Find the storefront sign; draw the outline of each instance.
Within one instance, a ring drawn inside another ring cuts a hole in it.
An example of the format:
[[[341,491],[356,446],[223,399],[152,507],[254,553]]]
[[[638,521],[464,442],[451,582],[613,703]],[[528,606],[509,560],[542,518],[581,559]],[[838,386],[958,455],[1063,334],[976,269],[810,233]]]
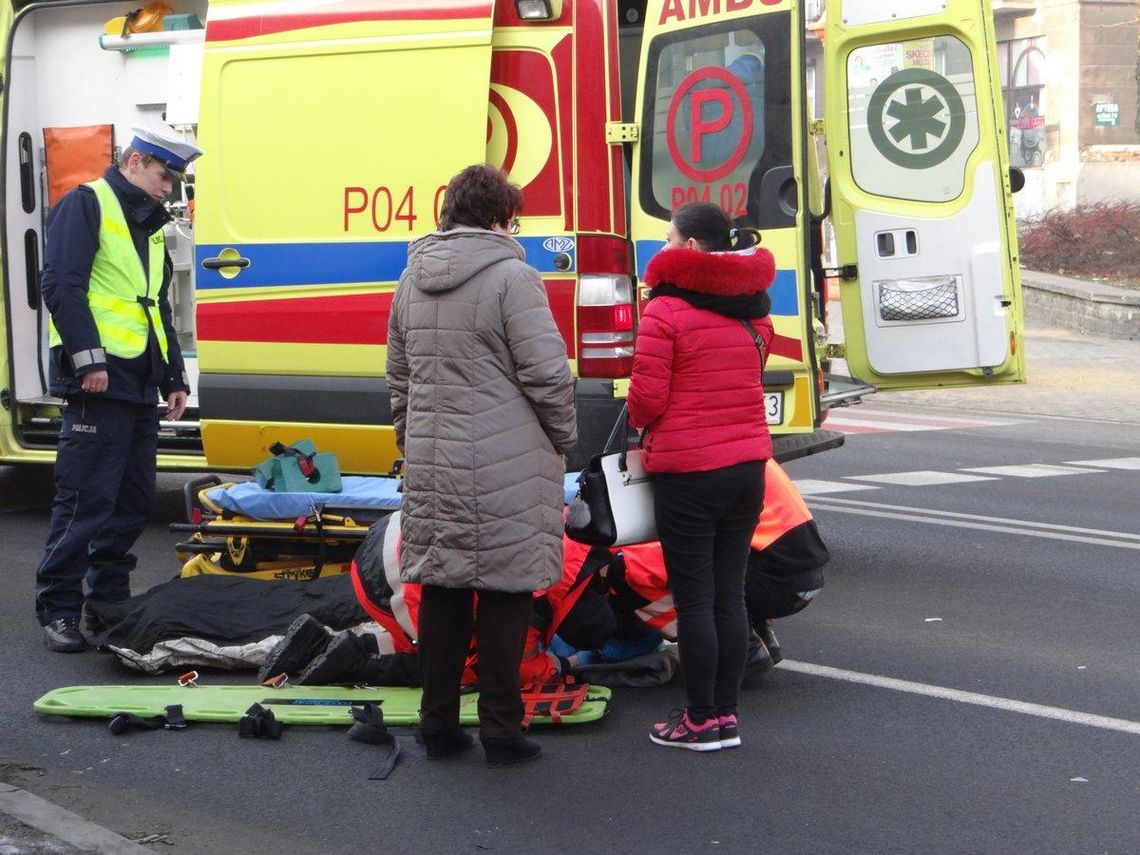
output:
[[[1096,102],[1094,106],[1095,125],[1100,126],[1119,126],[1119,104],[1115,102]]]

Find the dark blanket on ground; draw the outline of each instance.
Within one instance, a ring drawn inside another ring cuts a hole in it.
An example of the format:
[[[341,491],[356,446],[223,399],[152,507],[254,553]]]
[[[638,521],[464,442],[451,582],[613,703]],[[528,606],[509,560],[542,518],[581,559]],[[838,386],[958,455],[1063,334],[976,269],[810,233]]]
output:
[[[320,622],[334,629],[344,629],[371,620],[358,603],[348,573],[307,581],[246,579],[227,575],[204,575],[163,583],[132,599],[125,618],[96,640],[97,645],[145,653],[160,642],[187,637],[201,639],[220,645],[240,645],[282,635],[294,619],[303,614],[311,614]]]

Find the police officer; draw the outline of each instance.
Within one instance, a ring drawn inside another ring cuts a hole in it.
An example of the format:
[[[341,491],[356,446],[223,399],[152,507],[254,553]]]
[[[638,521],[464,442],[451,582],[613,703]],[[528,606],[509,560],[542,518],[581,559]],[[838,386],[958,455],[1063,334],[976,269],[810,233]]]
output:
[[[87,630],[92,633],[130,597],[129,574],[137,560],[129,551],[152,515],[156,499],[155,465],[158,427],[156,388],[167,401],[167,419],[178,420],[185,409],[189,389],[167,294],[173,268],[161,231],[170,218],[162,202],[201,150],[169,133],[138,129],[116,165],[109,166],[101,178],[74,189],[59,201],[48,218],[42,293],[50,313],[51,393],[66,400],[55,468],[56,489],[45,553],[36,576],[36,612],[49,650],[78,653],[88,646],[80,629],[86,579]]]

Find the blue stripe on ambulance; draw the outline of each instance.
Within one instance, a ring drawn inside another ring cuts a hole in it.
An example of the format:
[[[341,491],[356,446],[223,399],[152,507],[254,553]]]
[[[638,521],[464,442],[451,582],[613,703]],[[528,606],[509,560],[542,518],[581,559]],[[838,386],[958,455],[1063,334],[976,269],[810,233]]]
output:
[[[386,282],[398,280],[407,263],[408,241],[370,241],[363,242],[199,245],[196,249],[196,288],[201,289],[222,289]],[[524,247],[527,262],[541,273],[569,273],[574,267],[574,248],[572,242],[566,254],[571,259],[570,270],[555,267],[556,252],[544,245],[549,242],[561,248],[568,240],[562,236],[520,236],[515,239]],[[219,271],[202,269],[202,259],[216,257],[225,248],[237,249],[251,264],[228,280]]]

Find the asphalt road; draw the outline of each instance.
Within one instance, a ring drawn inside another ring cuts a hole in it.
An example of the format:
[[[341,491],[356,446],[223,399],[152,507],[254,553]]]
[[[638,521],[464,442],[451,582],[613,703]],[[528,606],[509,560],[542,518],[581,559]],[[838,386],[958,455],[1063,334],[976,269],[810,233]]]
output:
[[[683,701],[680,687],[617,690],[610,714],[598,724],[540,731],[544,754],[537,762],[512,769],[486,770],[477,752],[458,762],[430,763],[405,735],[405,755],[389,781],[368,781],[377,756],[336,729],[293,727],[280,742],[240,740],[234,726],[210,725],[113,737],[101,722],[37,718],[31,702],[43,692],[62,685],[139,681],[107,655],[52,655],[42,645],[32,612],[32,575],[44,538],[51,484],[41,472],[0,468],[0,536],[5,594],[0,601],[0,777],[133,839],[160,834],[152,849],[172,853],[412,851],[441,852],[1031,852],[1132,853],[1140,850],[1140,638],[1136,625],[1140,582],[1140,415],[1093,423],[1019,412],[921,409],[884,397],[836,417],[851,433],[845,448],[788,466],[806,493],[833,556],[825,589],[806,612],[776,623],[788,660],[743,696],[741,749],[705,755],[662,749],[648,742],[647,726]],[[177,572],[166,522],[181,519],[180,480],[164,475],[161,513],[140,544],[136,592]],[[238,679],[221,672],[206,677],[215,683]]]

